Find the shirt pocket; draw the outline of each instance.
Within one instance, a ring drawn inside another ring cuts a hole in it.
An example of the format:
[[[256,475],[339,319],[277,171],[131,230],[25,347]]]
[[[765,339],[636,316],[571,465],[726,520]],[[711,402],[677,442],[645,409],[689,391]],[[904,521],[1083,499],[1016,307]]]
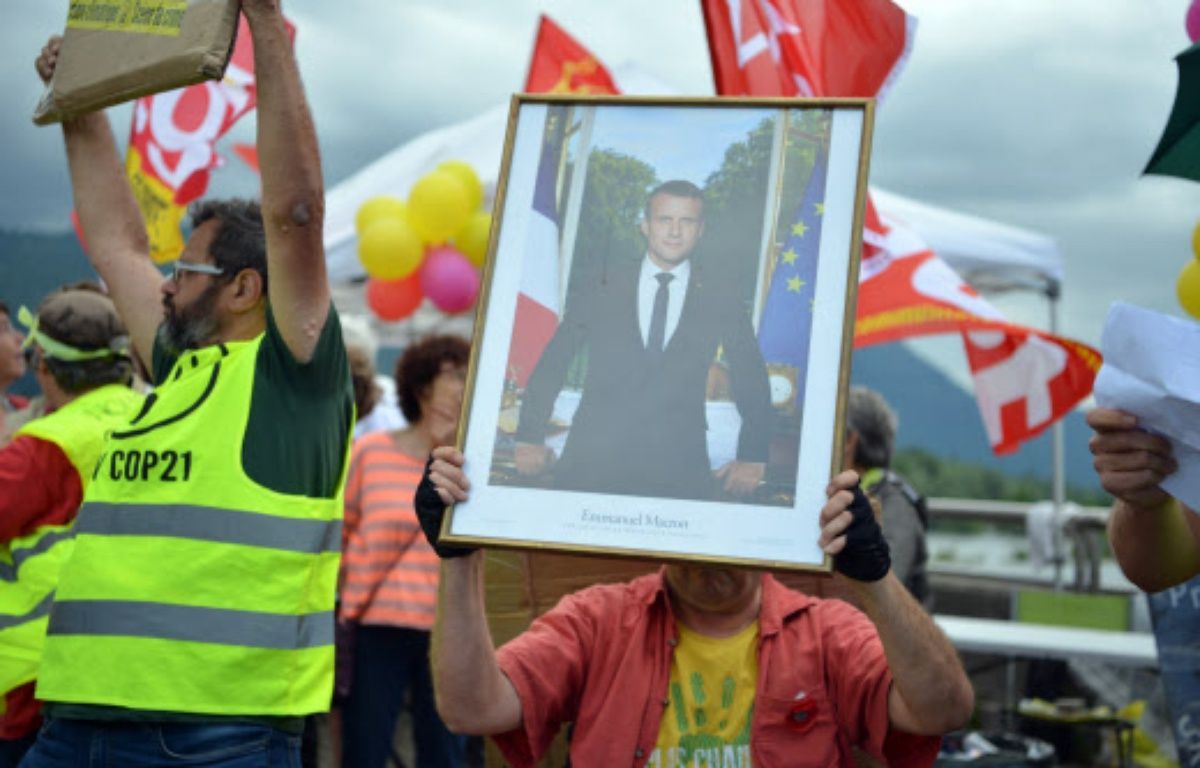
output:
[[[806,691],[804,697],[790,699],[765,694],[757,697],[751,739],[754,764],[757,768],[834,768],[840,765],[839,733],[831,703],[822,689]]]

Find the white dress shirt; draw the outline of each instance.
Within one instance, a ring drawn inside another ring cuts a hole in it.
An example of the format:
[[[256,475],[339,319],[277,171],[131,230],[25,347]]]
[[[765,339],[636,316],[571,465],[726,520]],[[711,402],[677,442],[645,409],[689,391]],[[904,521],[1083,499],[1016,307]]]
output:
[[[668,283],[668,296],[664,340],[663,344],[665,349],[677,327],[681,316],[688,282],[690,275],[690,260],[685,260],[671,270],[663,270],[653,263],[647,255],[642,262],[638,284],[638,319],[643,345],[647,344],[655,296],[660,285],[656,277],[659,273],[666,272],[673,275],[674,279]]]

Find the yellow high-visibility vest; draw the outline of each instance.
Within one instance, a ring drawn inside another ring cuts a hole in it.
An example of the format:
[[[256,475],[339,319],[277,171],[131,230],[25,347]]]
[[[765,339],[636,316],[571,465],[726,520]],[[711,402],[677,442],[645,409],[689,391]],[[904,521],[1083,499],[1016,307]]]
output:
[[[27,535],[0,544],[0,695],[35,679],[41,657],[50,607],[61,569],[72,549],[70,522],[59,525],[42,525]],[[32,436],[54,444],[65,454],[79,476],[81,487],[86,490],[108,432],[129,419],[143,400],[143,396],[123,385],[111,384],[94,389],[76,398],[52,413],[27,423],[17,431],[16,436]]]
[[[328,710],[333,676],[333,612],[341,539],[343,465],[337,493],[328,499],[270,491],[247,476],[241,463],[249,413],[261,335],[251,341],[220,344],[184,353],[147,405],[130,423],[113,432],[97,465],[76,523],[75,552],[63,571],[51,615],[36,697],[44,701],[116,706],[141,710],[222,715],[296,716]]]

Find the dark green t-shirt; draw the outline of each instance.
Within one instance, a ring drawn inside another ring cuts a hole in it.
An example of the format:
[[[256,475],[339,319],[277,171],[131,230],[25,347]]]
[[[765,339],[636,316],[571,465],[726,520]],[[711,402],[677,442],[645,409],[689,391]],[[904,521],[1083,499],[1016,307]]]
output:
[[[332,305],[311,360],[306,363],[297,362],[284,342],[268,306],[264,338],[259,348],[248,422],[242,450],[243,467],[250,479],[276,492],[326,499],[338,493],[345,456],[353,426],[353,390],[338,315]],[[157,712],[99,705],[47,703],[46,712],[54,718],[117,721],[168,722],[198,722],[230,719],[218,716]],[[178,357],[168,354],[156,339],[153,354],[153,378],[157,386],[165,383]],[[264,721],[292,733],[303,727],[299,718],[256,718],[236,717],[231,719]],[[236,687],[241,681],[231,680],[229,684]]]
[[[338,315],[332,307],[310,362],[297,363],[280,334],[269,306],[264,337],[258,352],[248,426],[243,445],[242,462],[247,475],[256,482],[276,492],[326,499],[336,494],[341,476],[344,453],[353,425],[353,393]],[[163,384],[177,361],[156,341],[153,353],[153,377],[157,385]]]

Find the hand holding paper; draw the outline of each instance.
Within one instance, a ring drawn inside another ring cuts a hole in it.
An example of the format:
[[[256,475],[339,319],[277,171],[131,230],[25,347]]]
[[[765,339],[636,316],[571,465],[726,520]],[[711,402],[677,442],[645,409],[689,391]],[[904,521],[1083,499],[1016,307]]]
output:
[[[1094,465],[1103,487],[1113,496],[1139,508],[1158,508],[1171,498],[1159,485],[1177,469],[1170,442],[1165,438],[1138,428],[1136,416],[1118,410],[1098,408],[1088,414],[1087,421],[1096,433],[1090,441],[1090,448],[1095,457]]]
[[[1133,498],[1161,503],[1166,499],[1145,486],[1155,479],[1162,489],[1193,509],[1200,508],[1200,351],[1200,325],[1119,302],[1109,312],[1102,338],[1102,351],[1105,362],[1096,380],[1095,398],[1106,413],[1095,413],[1089,420],[1098,433],[1093,442],[1097,470],[1107,491],[1137,506]],[[1123,411],[1136,419],[1132,424],[1114,412]]]

